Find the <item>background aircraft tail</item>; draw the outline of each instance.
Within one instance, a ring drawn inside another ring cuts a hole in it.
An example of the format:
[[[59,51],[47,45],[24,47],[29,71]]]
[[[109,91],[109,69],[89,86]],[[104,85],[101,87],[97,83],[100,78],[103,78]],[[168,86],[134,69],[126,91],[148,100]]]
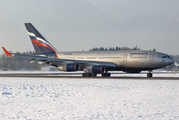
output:
[[[36,54],[41,55],[41,54],[44,55],[51,57],[58,57],[56,53],[56,49],[50,44],[50,42],[41,35],[39,31],[38,33],[38,30],[30,23],[25,23],[26,28],[30,37],[32,43],[36,52]]]

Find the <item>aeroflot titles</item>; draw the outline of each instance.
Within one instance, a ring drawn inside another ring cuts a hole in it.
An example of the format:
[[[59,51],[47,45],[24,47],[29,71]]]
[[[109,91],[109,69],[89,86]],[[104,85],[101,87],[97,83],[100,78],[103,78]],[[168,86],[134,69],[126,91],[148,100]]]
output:
[[[147,55],[149,53],[131,53],[129,54],[136,55]]]

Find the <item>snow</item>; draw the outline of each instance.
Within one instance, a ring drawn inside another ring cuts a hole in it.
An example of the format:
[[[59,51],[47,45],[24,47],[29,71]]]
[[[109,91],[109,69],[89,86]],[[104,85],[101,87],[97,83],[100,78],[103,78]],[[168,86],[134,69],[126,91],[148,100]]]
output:
[[[58,120],[56,119],[65,120],[92,120],[96,119],[105,120],[126,120],[130,119],[145,120],[149,120],[153,119],[158,120],[175,120],[179,119],[179,80],[138,80],[130,79],[132,80],[118,79],[88,79],[50,78],[6,78],[0,77],[0,120],[13,119],[19,119],[32,120],[37,119]]]

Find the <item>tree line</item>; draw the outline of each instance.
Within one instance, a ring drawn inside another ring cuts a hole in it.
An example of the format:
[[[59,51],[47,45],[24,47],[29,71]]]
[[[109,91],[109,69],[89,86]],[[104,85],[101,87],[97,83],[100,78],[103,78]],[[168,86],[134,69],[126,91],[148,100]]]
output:
[[[132,48],[126,47],[121,47],[115,46],[117,47],[109,47],[111,48],[103,47],[98,47],[100,48],[96,47],[95,47],[89,50],[90,51],[109,51],[122,50],[142,50],[136,46]],[[151,50],[149,51],[156,51],[156,49],[154,48]]]

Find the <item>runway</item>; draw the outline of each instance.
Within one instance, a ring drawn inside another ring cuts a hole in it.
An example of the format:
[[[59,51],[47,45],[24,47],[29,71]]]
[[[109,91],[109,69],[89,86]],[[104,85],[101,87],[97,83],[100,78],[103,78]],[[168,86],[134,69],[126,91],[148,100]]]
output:
[[[142,80],[146,79],[144,80],[179,80],[179,78],[177,77],[154,77],[150,78],[144,77],[116,77],[118,76],[112,77],[88,77],[74,76],[50,76],[46,75],[48,76],[36,75],[1,75],[0,77],[17,77],[32,78],[69,78],[84,79],[131,79]]]
[[[0,77],[15,77],[32,78],[57,78],[61,79],[60,78],[81,79],[126,79],[143,80],[179,80],[179,77],[173,77],[167,76],[165,75],[170,73],[157,73],[157,74],[161,74],[160,76],[156,77],[155,76],[151,78],[146,77],[142,76],[139,75],[143,75],[147,73],[145,73],[136,74],[140,76],[133,76],[131,75],[130,77],[130,74],[122,73],[121,74],[113,73],[114,76],[108,77],[101,77],[100,75],[96,77],[83,77],[82,78],[81,73],[42,73],[44,72],[40,73],[35,73],[35,72],[33,73],[7,73],[9,74],[5,73],[0,73]],[[161,75],[163,74],[163,76]]]

